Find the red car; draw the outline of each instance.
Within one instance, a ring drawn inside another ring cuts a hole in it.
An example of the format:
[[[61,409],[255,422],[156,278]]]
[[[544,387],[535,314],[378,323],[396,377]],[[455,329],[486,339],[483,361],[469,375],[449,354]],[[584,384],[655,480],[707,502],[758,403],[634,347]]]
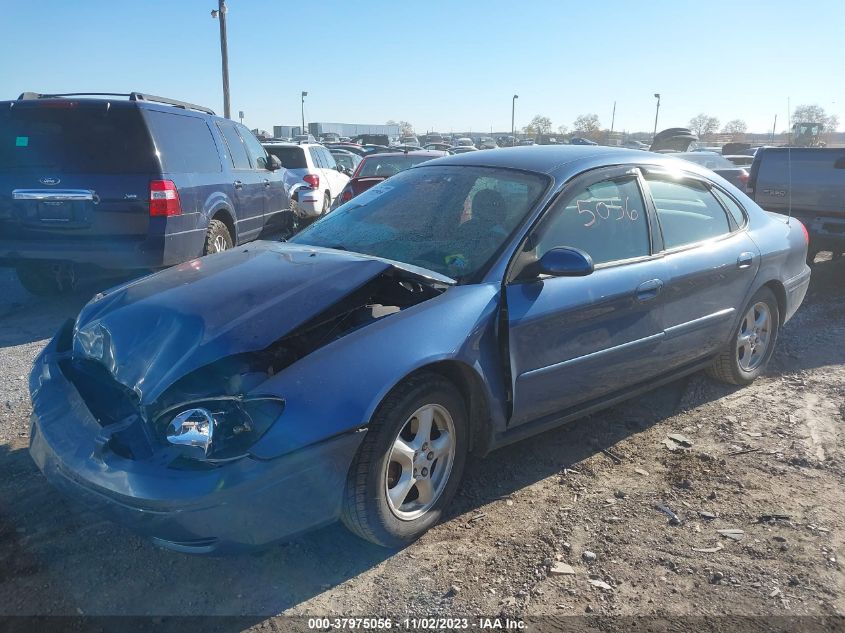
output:
[[[364,157],[353,174],[351,178],[334,203],[333,209],[346,202],[393,175],[423,162],[449,154],[443,151],[420,151],[375,153]]]

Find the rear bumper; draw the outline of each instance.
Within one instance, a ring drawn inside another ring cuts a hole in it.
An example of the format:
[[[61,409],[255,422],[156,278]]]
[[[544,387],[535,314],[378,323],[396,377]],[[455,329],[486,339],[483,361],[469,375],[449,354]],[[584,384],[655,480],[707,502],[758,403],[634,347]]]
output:
[[[102,428],[93,417],[76,389],[65,377],[58,364],[55,338],[36,361],[29,380],[33,403],[30,454],[47,479],[64,494],[168,548],[189,553],[229,552],[264,545],[337,520],[339,515],[346,476],[353,457],[364,436],[364,431],[344,434],[272,460],[259,460],[248,457],[208,470],[173,470],[154,458],[147,460],[129,460],[97,446],[96,439]]]
[[[148,236],[141,238],[118,238],[98,240],[82,239],[16,240],[0,238],[0,266],[13,266],[28,261],[52,261],[94,266],[111,270],[164,268],[189,260],[202,254],[205,233],[205,229],[195,229],[178,233]]]

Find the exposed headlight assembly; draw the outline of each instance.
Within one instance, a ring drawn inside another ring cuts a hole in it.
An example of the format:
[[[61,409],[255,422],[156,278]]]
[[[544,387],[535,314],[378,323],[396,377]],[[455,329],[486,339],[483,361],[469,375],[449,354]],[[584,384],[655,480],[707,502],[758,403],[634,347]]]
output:
[[[284,410],[284,400],[276,396],[258,396],[240,397],[224,396],[185,403],[168,408],[158,416],[156,426],[162,430],[168,443],[179,448],[185,457],[207,461],[226,461],[244,456],[252,445],[261,437]]]

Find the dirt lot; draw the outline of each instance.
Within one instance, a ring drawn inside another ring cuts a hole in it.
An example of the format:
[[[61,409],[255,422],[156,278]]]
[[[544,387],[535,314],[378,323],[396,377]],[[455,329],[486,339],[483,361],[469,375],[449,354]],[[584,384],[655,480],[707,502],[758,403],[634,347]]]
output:
[[[81,299],[50,301],[28,297],[6,271],[0,277],[0,614],[228,614],[248,616],[247,626],[283,631],[270,617],[277,614],[433,615],[656,615],[723,614],[828,615],[845,613],[845,463],[843,427],[845,412],[845,261],[818,263],[806,303],[784,330],[768,375],[747,389],[728,388],[697,374],[610,410],[500,451],[470,465],[452,515],[418,542],[402,551],[387,551],[359,541],[337,525],[259,553],[229,558],[201,558],[165,552],[63,499],[47,485],[27,455],[29,403],[25,377],[34,356],[61,321],[79,310]],[[690,446],[664,442],[673,433]],[[718,530],[742,530],[729,537]]]

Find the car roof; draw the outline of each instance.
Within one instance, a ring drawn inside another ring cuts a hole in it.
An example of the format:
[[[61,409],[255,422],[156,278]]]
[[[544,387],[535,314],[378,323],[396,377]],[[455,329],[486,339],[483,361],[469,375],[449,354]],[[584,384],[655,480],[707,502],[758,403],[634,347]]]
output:
[[[446,155],[445,152],[434,150],[417,150],[413,151],[383,152],[369,154],[363,157],[365,160],[374,157],[382,158],[385,157],[412,156],[421,156],[442,157]]]
[[[557,182],[556,188],[569,179],[579,174],[592,169],[617,165],[635,165],[649,166],[671,171],[680,170],[701,176],[709,180],[723,181],[710,170],[696,163],[676,158],[677,154],[662,154],[639,150],[604,146],[535,145],[503,148],[456,154],[430,161],[412,168],[417,169],[430,166],[454,165],[511,169],[533,172],[552,176]]]

